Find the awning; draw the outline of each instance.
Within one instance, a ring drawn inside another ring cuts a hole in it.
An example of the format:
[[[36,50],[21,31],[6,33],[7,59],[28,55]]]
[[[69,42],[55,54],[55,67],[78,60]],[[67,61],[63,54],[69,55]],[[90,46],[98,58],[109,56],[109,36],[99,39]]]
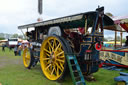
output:
[[[109,26],[104,26],[104,29],[115,31],[124,32],[128,32],[128,16],[122,16],[124,17],[120,16],[118,17],[110,17],[114,22],[114,24]]]
[[[114,23],[119,25],[125,30],[128,32],[128,16],[122,16],[124,17],[119,17],[113,18],[114,22]]]

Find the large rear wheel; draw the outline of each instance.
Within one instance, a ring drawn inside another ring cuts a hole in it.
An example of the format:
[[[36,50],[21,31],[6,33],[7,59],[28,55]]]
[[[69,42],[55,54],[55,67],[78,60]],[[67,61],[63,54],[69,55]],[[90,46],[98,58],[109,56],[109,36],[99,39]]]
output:
[[[66,50],[64,46],[64,44],[60,38],[56,36],[50,36],[46,38],[43,42],[41,47],[40,58],[41,67],[44,74],[49,80],[58,80],[62,79],[63,76],[66,68],[66,58],[64,54]]]

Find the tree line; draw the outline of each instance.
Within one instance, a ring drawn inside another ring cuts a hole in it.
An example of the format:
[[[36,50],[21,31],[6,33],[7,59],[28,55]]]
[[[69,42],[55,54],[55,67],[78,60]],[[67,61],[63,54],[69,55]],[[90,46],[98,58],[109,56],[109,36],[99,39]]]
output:
[[[13,34],[4,33],[0,33],[0,40],[11,38],[17,38],[24,39],[23,35],[15,33]]]

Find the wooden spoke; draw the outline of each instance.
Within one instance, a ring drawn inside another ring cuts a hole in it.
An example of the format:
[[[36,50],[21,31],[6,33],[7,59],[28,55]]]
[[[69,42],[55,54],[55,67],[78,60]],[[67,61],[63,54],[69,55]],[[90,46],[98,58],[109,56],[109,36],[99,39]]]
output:
[[[61,68],[64,70],[64,67],[62,63],[60,63]]]
[[[62,71],[64,70],[62,69],[61,68],[58,64],[59,63],[55,63],[58,69],[60,69]]]
[[[44,50],[45,51],[50,54],[52,53],[46,49],[45,47]]]
[[[50,57],[50,54],[46,53],[47,56]]]
[[[54,52],[56,52],[61,44],[59,43]]]
[[[49,45],[52,49],[52,46],[49,40],[48,42]]]
[[[51,74],[52,76],[54,71],[55,71],[55,67],[53,67]]]
[[[63,62],[64,64],[64,60],[58,59],[56,59],[56,61]]]
[[[54,63],[55,73],[57,77],[57,72],[56,65]]]
[[[64,54],[64,51],[61,52],[56,55],[56,57],[62,54]]]
[[[46,60],[50,60],[50,58],[43,58],[44,62]]]
[[[57,71],[57,75],[56,73],[57,77],[59,74],[59,70],[56,65]]]
[[[45,70],[47,70],[51,65],[50,63],[46,68]]]
[[[49,47],[50,55],[52,52],[52,50],[50,46]]]
[[[52,51],[54,51],[55,44],[56,40],[54,38],[53,43]]]
[[[59,58],[65,58],[65,56],[63,55],[61,56],[57,57]]]

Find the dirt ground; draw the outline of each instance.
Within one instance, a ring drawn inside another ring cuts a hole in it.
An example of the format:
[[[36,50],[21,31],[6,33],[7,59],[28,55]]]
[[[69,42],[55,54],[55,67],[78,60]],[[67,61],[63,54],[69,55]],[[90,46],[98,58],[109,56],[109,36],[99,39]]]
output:
[[[0,69],[3,67],[10,65],[11,67],[11,65],[20,64],[21,66],[22,62],[22,57],[20,56],[14,56],[13,49],[12,51],[8,51],[10,50],[6,48],[4,53],[0,47]]]
[[[19,58],[15,59],[12,59],[6,56],[0,56],[0,68],[5,67],[7,65],[18,64],[22,64],[22,59],[17,59]],[[8,58],[8,59],[7,60],[7,58]]]

